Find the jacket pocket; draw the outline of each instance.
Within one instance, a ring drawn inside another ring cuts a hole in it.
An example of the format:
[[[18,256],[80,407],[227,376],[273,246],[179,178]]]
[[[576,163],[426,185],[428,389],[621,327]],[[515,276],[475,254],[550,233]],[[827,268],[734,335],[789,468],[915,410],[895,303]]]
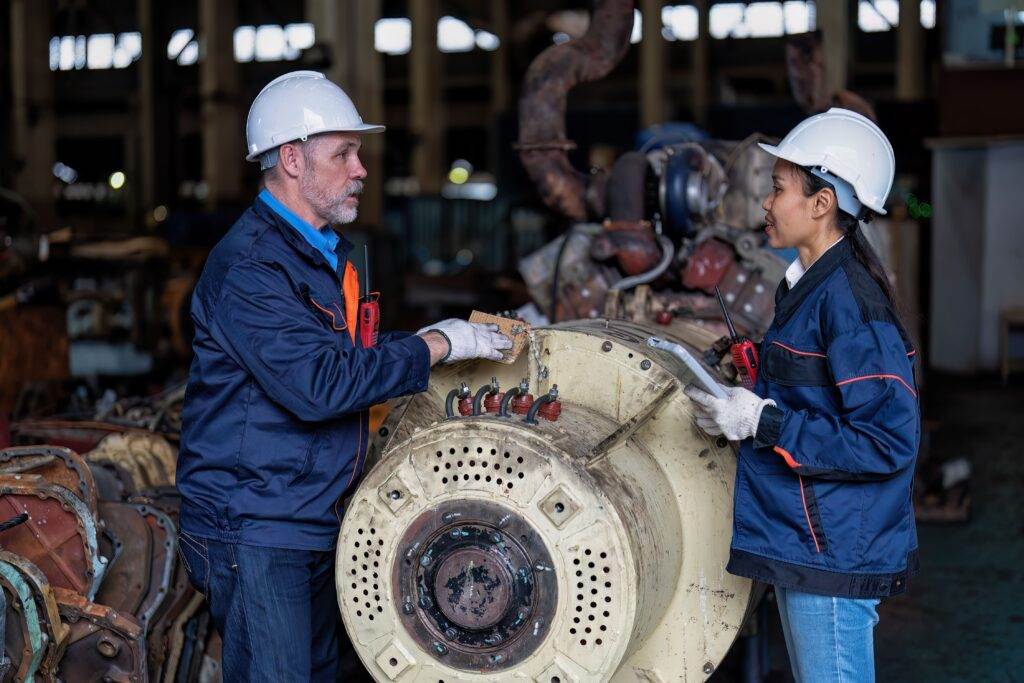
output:
[[[316,431],[310,440],[308,445],[301,465],[296,474],[291,480],[289,485],[294,485],[300,483],[308,477],[314,466],[316,451],[320,441],[320,432]]]
[[[830,386],[833,382],[826,354],[816,350],[802,349],[778,340],[773,340],[762,349],[761,370],[766,380],[783,386]]]
[[[802,476],[797,475],[800,489],[803,512],[807,526],[808,535],[816,553],[825,553],[828,548],[828,543],[821,520],[821,514],[813,483]]]

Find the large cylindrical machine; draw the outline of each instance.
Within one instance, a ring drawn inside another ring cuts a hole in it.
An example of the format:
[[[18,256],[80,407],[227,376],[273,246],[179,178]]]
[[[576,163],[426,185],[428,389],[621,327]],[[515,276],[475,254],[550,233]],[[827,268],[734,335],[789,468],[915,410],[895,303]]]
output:
[[[529,346],[513,365],[477,361],[441,368],[433,374],[429,390],[397,406],[382,429],[383,442],[379,458],[349,502],[338,544],[337,589],[345,626],[365,667],[379,681],[529,680],[557,683],[573,681],[701,681],[714,671],[736,637],[751,601],[753,585],[725,572],[731,529],[735,452],[726,441],[709,437],[694,427],[689,401],[681,391],[689,377],[679,360],[645,344],[653,330],[625,321],[579,321],[532,332]],[[681,341],[709,344],[706,331],[683,324]],[[461,403],[468,416],[455,409],[462,383],[472,388],[476,400]],[[536,404],[514,395],[525,378]],[[493,376],[501,388],[487,392]]]

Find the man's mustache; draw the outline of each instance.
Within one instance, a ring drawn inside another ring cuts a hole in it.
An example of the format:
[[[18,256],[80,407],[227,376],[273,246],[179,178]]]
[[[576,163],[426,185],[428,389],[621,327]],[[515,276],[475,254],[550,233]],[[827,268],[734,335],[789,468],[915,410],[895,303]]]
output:
[[[353,180],[346,187],[343,191],[343,196],[347,197],[361,194],[363,190],[363,185],[362,181]]]

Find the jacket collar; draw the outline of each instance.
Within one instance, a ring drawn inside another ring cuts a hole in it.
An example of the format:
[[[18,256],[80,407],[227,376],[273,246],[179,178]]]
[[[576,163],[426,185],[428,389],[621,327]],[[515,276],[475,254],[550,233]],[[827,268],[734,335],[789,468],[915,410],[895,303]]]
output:
[[[327,269],[337,276],[344,268],[353,245],[344,235],[339,235],[338,242],[334,250],[338,257],[338,269],[332,268],[325,257],[291,226],[258,195],[253,204],[253,209],[257,215],[275,227],[286,243],[313,265]]]
[[[837,268],[841,266],[852,254],[849,240],[843,239],[827,250],[822,256],[818,258],[802,276],[791,290],[785,277],[780,283],[775,296],[775,316],[773,326],[778,327],[784,325],[797,309],[807,296]]]

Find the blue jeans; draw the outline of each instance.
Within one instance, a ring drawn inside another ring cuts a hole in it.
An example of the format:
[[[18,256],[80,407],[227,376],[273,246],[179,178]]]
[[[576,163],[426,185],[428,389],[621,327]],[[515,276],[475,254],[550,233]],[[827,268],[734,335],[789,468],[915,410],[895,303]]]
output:
[[[334,553],[274,548],[224,543],[179,532],[179,551],[192,585],[206,597],[213,621],[223,641],[223,681],[271,681],[275,683],[294,681],[335,681],[338,674],[340,613],[336,602]]]
[[[880,600],[841,598],[812,594],[776,587],[775,592],[783,630],[793,674],[797,683],[846,683],[874,681],[873,628],[878,622],[876,607]]]

